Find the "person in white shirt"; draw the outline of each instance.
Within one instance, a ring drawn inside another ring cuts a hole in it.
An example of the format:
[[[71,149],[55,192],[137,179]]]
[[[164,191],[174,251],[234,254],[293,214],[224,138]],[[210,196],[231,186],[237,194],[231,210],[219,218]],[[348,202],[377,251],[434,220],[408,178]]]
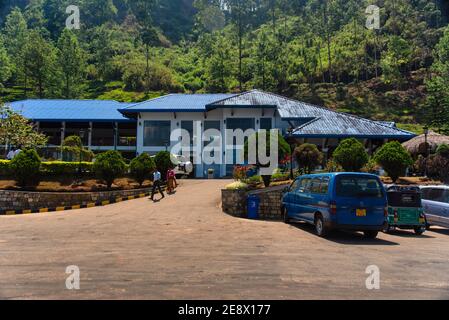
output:
[[[12,160],[14,157],[14,150],[12,149],[8,152],[7,156],[7,160]]]
[[[153,185],[152,189],[151,200],[155,201],[154,200],[154,196],[157,188],[159,192],[162,196],[161,199],[165,198],[165,196],[161,187],[161,173],[156,169],[153,173]]]

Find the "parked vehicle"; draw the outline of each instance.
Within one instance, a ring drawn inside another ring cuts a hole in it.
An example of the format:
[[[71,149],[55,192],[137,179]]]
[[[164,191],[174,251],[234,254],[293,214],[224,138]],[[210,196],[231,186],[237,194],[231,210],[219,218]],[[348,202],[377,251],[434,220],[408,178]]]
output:
[[[429,227],[432,225],[444,227],[449,229],[449,186],[421,186],[422,196],[422,200],[423,206],[427,221],[427,226]]]
[[[414,230],[416,234],[420,235],[424,233],[426,229],[426,221],[422,205],[421,196],[421,190],[417,187],[410,187],[392,186],[387,189],[388,209],[388,214],[387,223],[384,230],[387,233],[392,231],[397,228],[402,229],[410,229]]]
[[[305,175],[297,178],[285,193],[282,200],[282,210],[285,223],[295,220],[313,224],[317,235],[324,236],[332,229],[339,229],[359,231],[363,231],[367,238],[376,238],[379,231],[383,230],[386,221],[387,211],[387,199],[385,190],[378,176],[359,173],[332,173],[326,174]]]

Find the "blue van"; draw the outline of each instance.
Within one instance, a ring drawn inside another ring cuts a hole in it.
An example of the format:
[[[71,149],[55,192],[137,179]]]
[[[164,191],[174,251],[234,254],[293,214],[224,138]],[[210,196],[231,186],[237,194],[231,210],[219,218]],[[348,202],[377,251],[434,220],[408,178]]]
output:
[[[386,192],[378,176],[360,173],[331,173],[325,174],[305,175],[297,178],[287,190],[282,199],[282,211],[284,220],[287,224],[291,221],[303,221],[315,225],[316,234],[323,237],[332,229],[341,229],[359,231],[363,231],[367,238],[376,238],[379,231],[383,230],[388,213]]]

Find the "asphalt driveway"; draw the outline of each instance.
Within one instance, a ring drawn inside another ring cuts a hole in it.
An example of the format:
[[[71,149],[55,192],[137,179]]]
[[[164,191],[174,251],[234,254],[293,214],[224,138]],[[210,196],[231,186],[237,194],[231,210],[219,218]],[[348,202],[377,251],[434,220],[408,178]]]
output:
[[[361,235],[352,233],[336,233],[326,240],[315,236],[311,227],[302,224],[289,226],[279,222],[252,221],[230,217],[220,211],[220,189],[230,181],[210,181],[188,180],[183,182],[177,193],[157,203],[142,199],[101,207],[66,212],[23,216],[0,217],[0,298],[7,299],[239,299],[332,299],[355,298],[359,299],[420,298],[449,299],[449,230],[435,229],[420,238],[409,232],[400,232],[393,235],[381,234],[378,240],[364,240]],[[369,276],[364,272],[370,264],[380,268],[381,290],[366,290],[365,280]],[[80,290],[67,290],[65,268],[70,265],[78,266],[80,271]]]

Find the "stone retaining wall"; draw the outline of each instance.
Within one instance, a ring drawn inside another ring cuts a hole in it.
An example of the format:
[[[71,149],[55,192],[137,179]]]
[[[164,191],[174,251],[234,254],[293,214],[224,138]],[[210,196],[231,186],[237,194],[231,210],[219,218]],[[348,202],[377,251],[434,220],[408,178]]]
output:
[[[282,220],[281,209],[281,199],[283,191],[286,186],[277,186],[264,189],[247,192],[248,191],[236,190],[222,190],[222,211],[236,217],[247,218],[247,197],[250,195],[257,195],[260,199],[260,204],[259,211],[260,219],[267,220]]]
[[[36,192],[28,192],[4,190],[0,190],[0,212],[12,210],[36,210],[42,208],[48,208],[63,207],[79,205],[87,205],[91,203],[114,200],[118,198],[126,198],[130,196],[138,196],[143,193],[147,193],[151,191],[150,187],[145,189],[125,190],[110,191],[73,193],[68,192],[64,193]]]

